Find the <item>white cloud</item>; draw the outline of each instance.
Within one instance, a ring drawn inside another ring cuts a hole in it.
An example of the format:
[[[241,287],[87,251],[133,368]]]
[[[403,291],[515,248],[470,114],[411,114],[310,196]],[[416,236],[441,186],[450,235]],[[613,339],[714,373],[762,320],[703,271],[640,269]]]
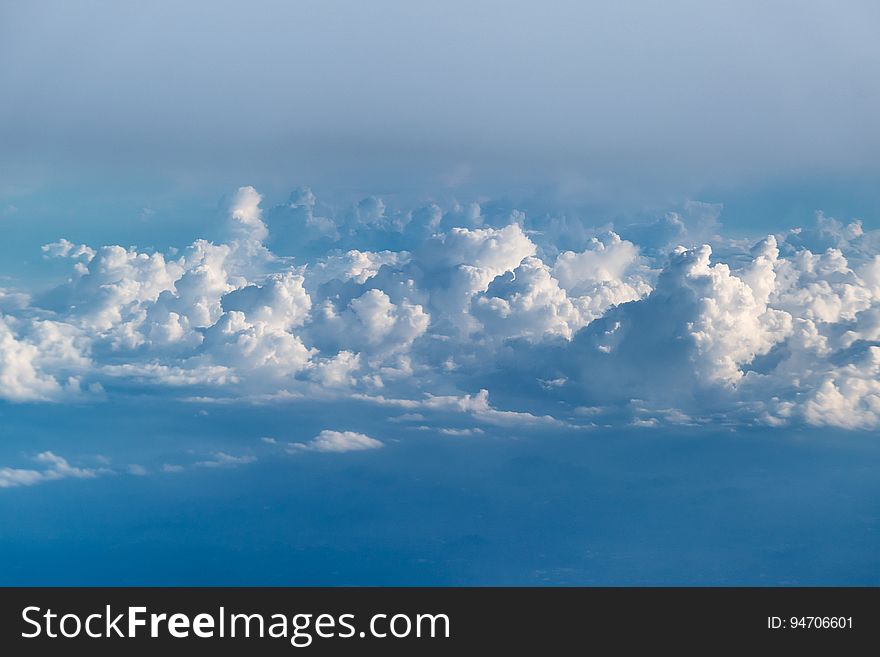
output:
[[[262,321],[251,322],[247,315],[239,311],[230,311],[222,316],[218,322],[205,332],[204,352],[202,356],[194,358],[194,362],[203,362],[228,367],[236,371],[274,378],[289,377],[304,369],[315,352],[306,346],[299,336]]]
[[[574,333],[605,313],[610,307],[639,299],[651,291],[637,247],[612,232],[600,238],[592,238],[589,249],[579,253],[568,251],[559,254],[553,267],[534,257],[527,258],[511,272],[496,277],[485,292],[475,297],[472,312],[482,323],[486,334],[494,338],[525,338],[532,341],[553,336],[571,339]]]
[[[91,362],[86,352],[87,346],[72,326],[47,320],[24,321],[0,315],[0,398],[12,401],[47,401],[79,396],[85,392],[79,375],[90,368]]]
[[[324,386],[333,388],[351,386],[356,384],[355,374],[361,367],[360,355],[349,351],[343,350],[331,358],[316,363],[313,378]]]
[[[694,360],[699,374],[708,380],[734,383],[742,376],[741,365],[752,361],[757,355],[766,353],[777,343],[786,338],[791,331],[791,316],[785,311],[768,307],[767,302],[775,280],[774,264],[777,254],[775,239],[771,237],[760,244],[751,264],[738,279],[725,264],[710,265],[711,249],[707,246],[688,251],[677,251],[662,287],[658,284],[658,294],[669,292],[676,294],[686,289],[690,294],[682,300],[684,304],[694,303],[688,310],[681,306],[675,309],[693,314],[683,316],[688,320],[687,331],[694,341],[695,353]]]
[[[198,467],[216,468],[225,467],[235,467],[241,465],[248,464],[256,461],[256,457],[251,455],[236,456],[220,451],[213,453],[210,458],[196,462],[194,465]],[[163,471],[169,472],[168,469]]]
[[[0,468],[0,488],[7,488],[21,486],[30,486],[40,483],[68,478],[94,478],[109,471],[102,469],[84,469],[73,466],[65,459],[48,450],[39,454],[34,459],[45,466],[42,470],[28,469],[23,469],[4,467]]]
[[[880,424],[880,346],[870,346],[860,360],[832,371],[812,393],[804,406],[804,416],[809,424],[822,425],[828,424],[846,428],[871,429]]]
[[[301,451],[311,451],[339,453],[353,451],[361,451],[381,448],[385,445],[380,441],[361,433],[346,431],[323,430],[317,436],[307,443],[289,443],[288,450],[292,452]]]
[[[101,372],[109,376],[124,379],[130,379],[145,383],[154,383],[171,386],[187,386],[204,384],[221,386],[238,382],[239,378],[230,367],[218,365],[205,365],[186,367],[170,366],[153,362],[145,363],[126,363],[118,365],[109,365],[102,367]]]
[[[485,433],[483,429],[477,428],[439,428],[438,430],[441,434],[460,437],[466,436],[481,435]]]
[[[399,267],[409,262],[411,257],[408,252],[396,252],[388,251],[374,252],[352,249],[343,254],[330,255],[317,263],[314,267],[308,270],[308,284],[314,287],[332,281],[346,282],[351,281],[361,285],[377,275],[382,266]]]
[[[226,312],[237,311],[243,313],[251,323],[262,323],[274,329],[288,330],[302,325],[308,316],[312,304],[309,296],[303,286],[304,279],[301,274],[286,272],[282,274],[273,274],[264,284],[252,284],[227,293],[221,300],[222,307]]]
[[[351,301],[343,312],[338,312],[332,301],[326,300],[315,319],[316,325],[313,331],[321,334],[316,339],[331,342],[334,347],[356,352],[367,352],[375,356],[387,356],[407,351],[415,340],[426,332],[429,324],[429,316],[420,305],[402,301],[398,304],[393,303],[386,293],[377,289],[370,289]]]
[[[65,238],[61,238],[59,241],[41,246],[45,257],[60,257],[83,258],[87,261],[91,260],[96,254],[94,250],[84,244],[78,245],[74,244]]]
[[[611,310],[581,333],[571,354],[577,365],[563,367],[588,393],[586,402],[624,402],[635,395],[662,404],[693,403],[697,394],[706,404],[705,394],[735,396],[734,387],[744,375],[744,367],[782,342],[792,333],[792,318],[787,312],[768,306],[768,298],[774,285],[775,242],[770,238],[757,247],[752,262],[736,274],[724,263],[710,263],[711,247],[676,248],[650,295],[643,300],[622,305]]]
[[[511,224],[501,229],[487,228],[470,229],[464,228],[453,228],[447,233],[436,235],[425,243],[415,254],[419,268],[423,274],[423,283],[429,292],[431,306],[450,327],[459,331],[468,331],[477,327],[468,313],[471,299],[476,293],[485,292],[491,282],[499,275],[514,270],[526,258],[535,254],[536,247],[523,232],[519,224]]]
[[[7,312],[14,312],[23,310],[31,303],[31,295],[19,291],[0,288],[0,313]]]
[[[497,277],[489,286],[486,292],[474,299],[472,310],[475,317],[481,321],[485,333],[493,338],[518,338],[539,339],[545,336],[559,336],[570,339],[574,333],[586,323],[585,319],[553,277],[548,267],[537,258],[528,257],[510,273]]]
[[[565,251],[557,257],[553,270],[555,276],[566,290],[578,296],[591,292],[596,284],[622,281],[639,262],[639,248],[629,241],[623,240],[613,232],[601,239],[592,237],[591,248],[579,253]]]

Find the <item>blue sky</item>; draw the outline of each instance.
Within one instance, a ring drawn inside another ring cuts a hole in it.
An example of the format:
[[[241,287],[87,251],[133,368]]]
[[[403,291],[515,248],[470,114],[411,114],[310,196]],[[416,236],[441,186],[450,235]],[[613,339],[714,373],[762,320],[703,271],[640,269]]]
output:
[[[877,9],[870,3],[562,3],[549,8],[532,3],[154,3],[147,7],[37,2],[0,8],[0,85],[11,102],[0,104],[0,445],[1,583],[386,584],[877,584],[877,430],[880,423],[880,154]]]

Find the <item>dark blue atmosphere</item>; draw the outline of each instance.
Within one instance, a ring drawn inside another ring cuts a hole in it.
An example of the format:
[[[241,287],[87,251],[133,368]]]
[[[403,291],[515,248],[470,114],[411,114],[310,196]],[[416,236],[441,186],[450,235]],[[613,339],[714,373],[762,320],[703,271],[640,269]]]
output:
[[[231,469],[204,469],[145,477],[112,476],[86,480],[65,480],[1,491],[0,585],[759,585],[877,585],[880,581],[880,484],[876,476],[880,460],[877,435],[832,431],[772,431],[604,430],[582,433],[516,435],[497,430],[476,439],[397,431],[364,407],[358,414],[358,426],[387,437],[386,449],[360,453],[287,455]],[[140,461],[151,467],[176,456],[183,448],[217,447],[263,455],[259,437],[284,432],[310,436],[326,423],[327,410],[319,405],[266,409],[229,406],[200,416],[192,406],[131,397],[106,406],[54,407],[2,407],[2,457],[10,463],[23,451],[74,444],[79,453],[113,453],[136,435]]]

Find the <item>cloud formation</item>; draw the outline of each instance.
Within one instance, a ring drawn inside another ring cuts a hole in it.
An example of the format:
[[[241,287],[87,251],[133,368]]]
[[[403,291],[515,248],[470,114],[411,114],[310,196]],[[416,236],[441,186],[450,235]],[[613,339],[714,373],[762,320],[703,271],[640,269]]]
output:
[[[344,212],[323,208],[308,188],[297,189],[285,204],[264,209],[262,196],[250,186],[236,191],[229,209],[227,239],[217,243],[199,239],[180,252],[79,244],[63,239],[44,247],[44,257],[68,261],[71,277],[50,290],[3,290],[0,296],[0,398],[12,402],[60,402],[72,399],[100,399],[132,385],[190,398],[259,402],[304,399],[342,399],[399,409],[411,414],[462,414],[481,424],[524,428],[707,422],[828,425],[867,430],[880,425],[880,238],[857,221],[846,223],[818,214],[814,225],[747,241],[723,238],[717,206],[693,203],[646,224],[574,230],[571,219],[560,232],[559,221],[487,204],[392,208],[373,196]],[[326,431],[293,450],[344,451],[377,447],[383,443],[358,433]],[[233,464],[220,453],[203,465]]]
[[[287,450],[292,453],[299,450],[337,453],[377,449],[384,446],[382,442],[361,433],[349,431],[343,431],[323,430],[308,443],[290,443]]]
[[[0,488],[8,488],[22,486],[30,486],[40,483],[68,478],[93,478],[110,471],[103,469],[86,469],[73,466],[64,458],[48,450],[37,455],[34,459],[45,467],[41,470],[4,467],[0,468]]]

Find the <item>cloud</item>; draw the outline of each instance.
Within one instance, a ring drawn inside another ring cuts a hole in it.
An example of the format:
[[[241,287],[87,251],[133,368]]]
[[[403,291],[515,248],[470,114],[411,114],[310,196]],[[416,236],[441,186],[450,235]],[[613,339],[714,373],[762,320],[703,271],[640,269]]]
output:
[[[577,330],[587,323],[586,319],[553,277],[549,268],[537,258],[529,257],[511,272],[494,279],[485,292],[475,298],[471,312],[481,323],[486,334],[496,339],[524,338],[535,340],[548,336],[559,336],[570,339]]]
[[[399,267],[409,262],[411,257],[409,253],[388,251],[374,252],[352,249],[341,255],[331,255],[318,262],[310,271],[309,280],[312,285],[326,284],[331,281],[338,281],[344,283],[350,281],[362,285],[378,274],[382,266]]]
[[[580,403],[618,401],[636,397],[660,401],[687,401],[703,390],[734,386],[744,375],[743,366],[769,351],[792,332],[792,318],[787,312],[768,306],[769,289],[774,279],[775,242],[771,238],[765,242],[751,264],[736,276],[726,264],[711,264],[711,247],[704,246],[693,249],[678,248],[673,252],[654,289],[646,298],[612,308],[577,335],[571,349],[563,349],[557,357],[574,359],[561,368],[563,374],[587,390],[587,398]]]
[[[361,359],[359,354],[346,350],[342,350],[333,357],[325,360],[319,361],[315,364],[313,379],[323,386],[330,388],[353,386],[357,383],[355,375],[361,367]]]
[[[552,269],[535,256],[524,259],[519,266],[508,274],[496,277],[485,293],[478,296],[473,305],[473,314],[482,321],[486,334],[505,339],[522,337],[533,341],[556,335],[567,339],[613,306],[639,299],[651,290],[641,263],[638,247],[612,232],[599,238],[592,238],[588,249],[578,253],[566,251],[559,254]]]
[[[230,209],[233,228],[237,234],[251,240],[262,242],[268,235],[268,230],[262,220],[262,211],[260,207],[262,196],[251,186],[245,186],[239,188],[233,198]]]
[[[45,466],[42,470],[0,467],[0,488],[8,488],[22,486],[31,486],[40,483],[68,478],[94,478],[109,471],[105,469],[84,469],[73,466],[65,459],[48,450],[35,456],[35,460]]]
[[[197,467],[217,468],[224,467],[234,467],[251,463],[257,460],[255,456],[250,455],[236,456],[220,451],[213,453],[209,459],[198,461],[194,464]]]
[[[55,402],[108,396],[135,386],[186,399],[231,403],[294,403],[317,398],[332,403],[360,400],[439,420],[442,414],[465,414],[480,423],[508,427],[586,427],[595,422],[622,424],[650,419],[669,424],[718,418],[731,423],[804,424],[869,429],[878,427],[876,355],[880,340],[880,232],[820,214],[808,226],[751,240],[723,238],[719,205],[691,202],[645,224],[592,228],[572,217],[534,216],[497,201],[435,203],[407,210],[374,195],[338,209],[320,203],[309,188],[296,189],[287,202],[263,212],[260,193],[242,186],[230,201],[225,242],[199,239],[180,251],[85,245],[62,239],[44,247],[44,256],[69,262],[70,277],[50,289],[3,289],[0,299],[0,398],[9,402]],[[281,254],[268,248],[285,241],[289,250]]]
[[[79,396],[84,393],[79,375],[90,368],[91,364],[84,341],[73,326],[46,320],[22,320],[0,314],[0,398],[12,401],[50,401]]]
[[[861,359],[829,373],[815,390],[809,394],[809,398],[804,405],[804,416],[808,423],[816,425],[824,425],[828,424],[851,429],[874,429],[880,420],[880,346],[871,345],[866,350]]]
[[[427,292],[432,315],[437,313],[439,330],[459,332],[466,332],[478,326],[468,312],[472,296],[485,291],[497,276],[514,270],[525,258],[535,254],[536,247],[523,232],[519,224],[511,224],[501,229],[489,228],[468,229],[456,227],[445,233],[435,235],[424,243],[415,253],[419,278]]]
[[[438,430],[441,434],[453,436],[466,436],[481,435],[485,433],[483,429],[477,428],[439,428]]]
[[[420,409],[433,411],[469,414],[478,420],[498,426],[548,426],[565,427],[567,424],[549,415],[535,415],[529,412],[502,410],[495,409],[489,402],[489,391],[482,388],[478,393],[459,395],[433,395],[429,393],[422,400],[387,398],[381,395],[370,396],[366,395],[355,395],[355,398],[385,406],[390,406],[408,409]]]
[[[316,317],[316,339],[337,349],[341,348],[355,353],[366,352],[376,356],[384,356],[408,351],[414,341],[426,332],[430,319],[422,306],[404,301],[396,305],[384,291],[371,289],[351,301],[343,312],[338,312],[332,301],[327,300]]]
[[[28,307],[31,301],[30,295],[26,293],[0,288],[0,313],[5,312],[11,312],[20,311]]]
[[[307,443],[290,443],[287,450],[292,453],[299,451],[310,451],[340,453],[354,451],[362,451],[382,448],[384,444],[380,441],[361,433],[346,431],[323,430],[317,436]]]

